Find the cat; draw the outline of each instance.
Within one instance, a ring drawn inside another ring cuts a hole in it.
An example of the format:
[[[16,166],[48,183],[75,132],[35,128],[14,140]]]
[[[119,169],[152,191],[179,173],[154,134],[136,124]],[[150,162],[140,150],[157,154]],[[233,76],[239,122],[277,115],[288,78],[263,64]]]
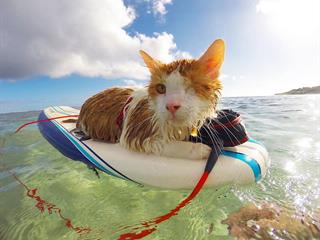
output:
[[[128,87],[122,88],[118,87],[110,88],[95,95],[86,100],[81,109],[76,126],[93,139],[116,143],[129,150],[133,151],[178,158],[197,159],[203,159],[207,158],[211,150],[208,146],[200,143],[193,143],[186,141],[193,129],[199,128],[206,118],[214,116],[222,87],[219,77],[219,72],[224,60],[225,45],[222,39],[215,40],[199,59],[183,59],[174,61],[168,64],[163,63],[153,58],[141,49],[140,54],[150,72],[151,76],[149,84],[145,87],[138,89]],[[120,117],[120,123],[116,124]]]

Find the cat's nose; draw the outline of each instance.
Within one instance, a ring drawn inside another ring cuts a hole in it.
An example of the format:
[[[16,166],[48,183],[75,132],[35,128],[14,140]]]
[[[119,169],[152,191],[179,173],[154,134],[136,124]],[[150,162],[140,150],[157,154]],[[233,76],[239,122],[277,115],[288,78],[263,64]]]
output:
[[[166,108],[170,113],[174,114],[181,106],[178,104],[166,104]]]

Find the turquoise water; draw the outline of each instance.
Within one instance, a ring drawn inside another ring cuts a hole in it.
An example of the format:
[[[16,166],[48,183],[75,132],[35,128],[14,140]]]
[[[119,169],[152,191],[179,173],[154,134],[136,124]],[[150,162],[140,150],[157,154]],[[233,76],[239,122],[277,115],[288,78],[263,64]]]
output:
[[[1,145],[0,166],[0,239],[16,240],[24,239],[116,239],[123,231],[121,227],[138,223],[167,212],[188,195],[189,191],[172,191],[143,187],[100,173],[100,180],[83,164],[66,159],[48,143],[40,134],[36,126],[30,126],[17,135],[9,136],[18,125],[37,119],[38,111],[32,112],[0,114],[0,139],[6,141]],[[266,178],[259,183],[247,186],[227,186],[216,189],[206,189],[175,217],[159,226],[157,231],[144,239],[229,239],[227,226],[220,222],[230,214],[248,203],[260,204],[265,203],[275,203],[288,210],[311,213],[320,208],[320,96],[308,95],[304,96],[281,96],[259,97],[224,98],[221,105],[225,108],[231,108],[241,113],[250,135],[264,143],[270,152],[271,166]],[[38,201],[26,195],[26,189],[13,177],[12,172],[30,189],[38,188],[36,195],[60,208],[63,216],[71,220],[74,226],[89,227],[91,232],[81,236],[71,229],[65,226],[65,220],[61,219],[56,212],[49,214],[48,210],[42,212],[34,206]]]

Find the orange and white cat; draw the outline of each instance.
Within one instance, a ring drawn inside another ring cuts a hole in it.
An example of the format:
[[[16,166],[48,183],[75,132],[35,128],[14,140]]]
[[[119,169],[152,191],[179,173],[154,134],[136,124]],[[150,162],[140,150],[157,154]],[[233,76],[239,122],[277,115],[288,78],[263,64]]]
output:
[[[192,129],[200,127],[205,119],[214,116],[221,89],[221,83],[218,78],[220,69],[224,59],[225,44],[223,40],[217,39],[198,60],[184,59],[165,64],[151,57],[145,51],[139,51],[151,74],[149,85],[141,89],[127,88],[114,88],[108,89],[89,98],[84,104],[81,109],[77,127],[93,139],[106,141],[114,143],[119,142],[121,146],[130,150],[172,157],[198,159],[207,158],[211,149],[207,146],[200,143],[192,143],[187,141]],[[117,120],[124,109],[125,113],[121,126],[117,126]]]

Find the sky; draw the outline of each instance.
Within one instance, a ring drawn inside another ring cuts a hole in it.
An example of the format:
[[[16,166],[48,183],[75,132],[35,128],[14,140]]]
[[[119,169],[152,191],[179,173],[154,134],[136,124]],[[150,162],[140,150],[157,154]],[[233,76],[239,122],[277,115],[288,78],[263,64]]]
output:
[[[36,110],[52,105],[63,105],[80,106],[86,98],[106,88],[114,86],[144,85],[148,82],[149,74],[138,53],[141,48],[160,61],[167,62],[181,58],[198,58],[215,39],[222,38],[226,44],[226,54],[220,78],[224,87],[222,96],[265,96],[299,87],[320,85],[320,25],[320,0],[202,0],[198,1],[184,0],[79,0],[75,1],[63,0],[32,0],[22,3],[18,0],[0,1],[0,112]]]

